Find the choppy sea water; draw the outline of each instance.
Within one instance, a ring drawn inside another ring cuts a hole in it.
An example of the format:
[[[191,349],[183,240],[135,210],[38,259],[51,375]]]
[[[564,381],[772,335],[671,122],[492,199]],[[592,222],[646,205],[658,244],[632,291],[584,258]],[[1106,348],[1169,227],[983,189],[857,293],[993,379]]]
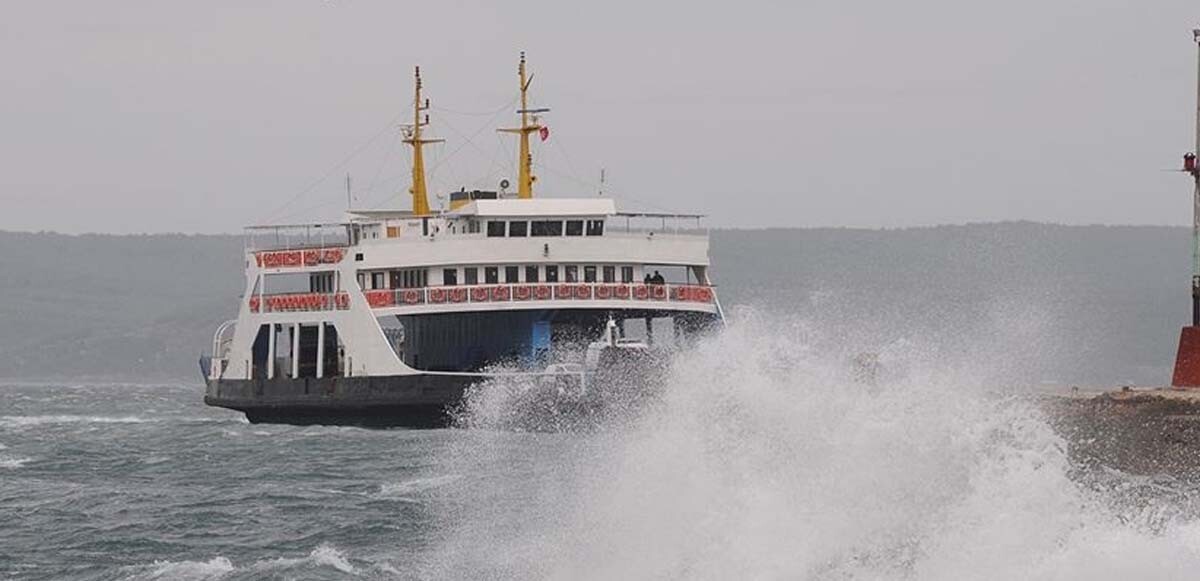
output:
[[[473,402],[474,428],[423,431],[250,425],[240,415],[203,406],[201,385],[71,384],[0,384],[0,576],[18,579],[978,579],[1194,579],[1200,569],[1200,525],[1193,484],[1162,475],[1131,476],[1109,468],[1074,466],[1066,443],[1027,398],[997,395],[991,385],[1001,371],[908,344],[885,349],[880,359],[897,372],[868,387],[847,377],[844,353],[830,352],[812,328],[750,317],[677,357],[662,395],[638,413],[575,433],[521,433],[504,425],[511,403],[500,389]]]

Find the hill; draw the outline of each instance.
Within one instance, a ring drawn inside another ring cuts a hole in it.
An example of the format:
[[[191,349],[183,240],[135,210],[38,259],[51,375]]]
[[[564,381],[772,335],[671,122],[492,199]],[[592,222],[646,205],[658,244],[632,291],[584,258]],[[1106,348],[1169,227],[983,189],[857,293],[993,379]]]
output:
[[[1188,230],[1180,227],[1065,226],[1032,223],[1005,223],[888,230],[826,229],[714,230],[712,256],[723,304],[732,313],[742,305],[813,326],[847,352],[888,350],[901,343],[936,350],[950,361],[1012,365],[1027,379],[1086,383],[1161,382],[1166,380],[1179,327],[1188,318]],[[0,378],[71,378],[197,379],[196,357],[208,347],[214,327],[233,315],[242,288],[241,239],[235,236],[140,235],[127,236],[0,232]]]

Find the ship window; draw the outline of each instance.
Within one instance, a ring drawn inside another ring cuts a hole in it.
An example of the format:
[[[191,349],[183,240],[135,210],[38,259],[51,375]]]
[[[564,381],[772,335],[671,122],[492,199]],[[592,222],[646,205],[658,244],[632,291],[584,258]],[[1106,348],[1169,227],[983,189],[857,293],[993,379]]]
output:
[[[449,286],[453,286],[457,284],[457,269],[451,268],[443,269],[443,285]]]
[[[629,283],[633,282],[634,278],[634,270],[632,266],[621,266],[621,281],[624,283]]]
[[[571,283],[578,282],[578,267],[575,265],[568,265],[564,267],[565,282]]]
[[[545,268],[545,278],[546,282],[554,283],[558,282],[559,278],[559,273],[557,265],[547,265]]]
[[[527,236],[528,224],[526,221],[511,221],[509,224],[509,237],[523,237]]]
[[[371,275],[371,289],[381,289],[386,288],[385,283],[385,273],[381,272],[372,272]]]
[[[499,281],[498,271],[498,267],[493,266],[489,267],[485,267],[485,282],[488,284],[497,284]]]
[[[530,265],[525,267],[525,282],[530,283],[539,282],[539,272],[538,267],[534,265]]]
[[[511,284],[518,283],[519,279],[520,269],[516,266],[505,266],[505,282]]]
[[[600,236],[603,234],[604,226],[604,220],[588,220],[587,225],[586,236]]]
[[[406,269],[391,272],[392,284],[392,288],[421,288],[426,286],[426,271],[423,269]]]
[[[473,285],[478,284],[478,269],[475,267],[464,268],[464,284],[469,285]]]
[[[502,221],[489,221],[487,224],[487,237],[504,237],[506,233],[506,222]]]
[[[596,266],[589,265],[584,267],[584,282],[588,283],[592,283],[596,282],[597,270]]]
[[[604,266],[602,271],[603,273],[603,282],[607,283],[611,283],[615,282],[615,266]]]
[[[475,234],[480,232],[480,228],[478,220],[470,219],[472,220],[468,220],[467,227],[468,234],[469,233]]]
[[[355,256],[355,261],[363,261],[364,257],[363,253],[356,253]]]
[[[583,235],[583,220],[570,220],[566,222],[566,236],[579,236]]]
[[[544,220],[531,222],[531,235],[535,237],[539,237],[562,236],[563,221]]]

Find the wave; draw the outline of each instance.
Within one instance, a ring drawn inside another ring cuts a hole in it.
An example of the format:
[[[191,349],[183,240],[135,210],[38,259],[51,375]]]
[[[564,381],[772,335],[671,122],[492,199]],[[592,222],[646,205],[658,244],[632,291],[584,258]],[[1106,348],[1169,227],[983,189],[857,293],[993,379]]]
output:
[[[34,426],[58,424],[85,423],[111,424],[144,423],[154,422],[159,420],[131,416],[117,417],[88,416],[76,415],[36,415],[34,416],[0,416],[0,426],[17,428]]]
[[[235,567],[230,560],[224,557],[219,556],[206,561],[182,561],[178,562],[166,561],[156,561],[148,567],[148,571],[131,575],[130,580],[156,580],[203,581],[219,579],[235,571]]]
[[[0,469],[15,469],[23,467],[27,463],[32,461],[33,459],[28,457],[18,458],[0,456]]]
[[[454,578],[505,576],[516,578],[693,578],[941,579],[1188,578],[1200,567],[1200,523],[1170,497],[1136,505],[1124,504],[1099,488],[1071,461],[1066,443],[1031,399],[994,392],[1006,366],[1020,366],[1004,356],[1021,352],[997,337],[1028,343],[1043,339],[1025,318],[1019,333],[1008,332],[1004,316],[984,321],[956,346],[929,346],[914,338],[875,348],[884,371],[875,382],[854,372],[858,345],[846,345],[844,329],[823,330],[791,318],[749,313],[718,334],[677,355],[661,396],[643,413],[593,434],[546,438],[535,464],[547,470],[522,472],[517,491],[468,491],[445,521],[449,531],[432,561],[447,564],[436,576]],[[508,434],[485,431],[446,452],[440,463],[462,473],[529,460]],[[494,401],[480,403],[485,414],[495,415]]]
[[[399,499],[425,492],[451,484],[458,481],[462,478],[460,475],[452,474],[448,475],[420,478],[394,483],[389,483],[381,485],[376,497],[380,498]]]
[[[315,569],[328,568],[343,574],[356,575],[360,572],[339,549],[327,544],[321,544],[304,557],[298,558],[283,558],[259,560],[243,566],[235,566],[231,560],[223,556],[217,556],[205,561],[155,561],[152,565],[129,568],[132,573],[128,578],[132,581],[170,580],[191,581],[206,581],[234,577],[259,578],[266,574],[282,573],[302,569]]]

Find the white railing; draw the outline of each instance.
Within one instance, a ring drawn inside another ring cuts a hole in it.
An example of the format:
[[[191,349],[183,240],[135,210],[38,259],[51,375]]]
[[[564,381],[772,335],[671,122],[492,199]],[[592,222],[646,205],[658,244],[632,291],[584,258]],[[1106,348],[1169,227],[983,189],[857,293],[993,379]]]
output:
[[[363,291],[369,306],[374,309],[409,306],[453,304],[561,301],[627,301],[631,303],[646,303],[665,302],[710,304],[715,302],[715,294],[712,286],[687,284],[595,283],[530,283],[526,284],[493,284],[376,290]],[[349,296],[345,291],[334,293],[294,293],[252,296],[249,300],[250,312],[304,312],[349,309]]]

